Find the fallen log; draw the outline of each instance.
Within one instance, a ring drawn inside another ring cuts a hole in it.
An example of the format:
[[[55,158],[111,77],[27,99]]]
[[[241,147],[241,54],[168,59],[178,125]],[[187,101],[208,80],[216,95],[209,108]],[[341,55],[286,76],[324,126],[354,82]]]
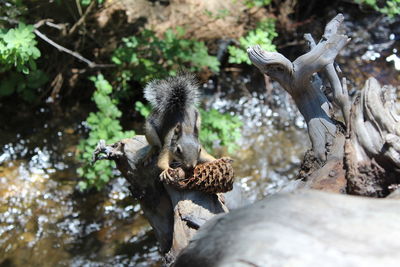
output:
[[[200,229],[186,248],[177,259],[175,267],[242,266],[294,266],[298,267],[319,266],[333,267],[342,266],[394,266],[399,266],[400,256],[398,252],[400,248],[400,207],[398,199],[378,199],[329,193],[312,190],[302,190],[291,193],[278,193],[251,205],[232,211],[228,214],[216,216]]]

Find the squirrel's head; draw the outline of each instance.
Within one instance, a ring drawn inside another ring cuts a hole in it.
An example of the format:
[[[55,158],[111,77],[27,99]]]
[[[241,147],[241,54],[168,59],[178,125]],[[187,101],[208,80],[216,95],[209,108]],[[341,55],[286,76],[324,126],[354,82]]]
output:
[[[201,150],[201,146],[198,137],[198,131],[196,125],[193,132],[193,125],[186,125],[179,123],[175,126],[174,133],[174,137],[172,138],[171,149],[172,155],[175,161],[181,164],[182,169],[189,169],[193,168],[197,165],[199,157]],[[190,127],[192,129],[187,129]]]

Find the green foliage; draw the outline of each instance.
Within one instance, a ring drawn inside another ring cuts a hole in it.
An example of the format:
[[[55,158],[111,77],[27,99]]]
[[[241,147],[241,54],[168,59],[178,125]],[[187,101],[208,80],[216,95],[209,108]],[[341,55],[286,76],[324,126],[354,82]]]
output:
[[[172,75],[176,75],[179,70],[183,68],[195,72],[207,67],[216,72],[219,72],[219,63],[215,56],[210,56],[204,42],[197,41],[183,38],[185,33],[183,29],[178,27],[175,31],[168,29],[162,38],[158,38],[153,31],[145,29],[138,36],[134,36],[123,38],[123,44],[117,48],[112,57],[112,61],[120,67],[118,75],[123,88],[127,88],[127,83],[132,79],[143,84],[154,78],[162,78]]]
[[[135,110],[139,112],[144,118],[148,118],[146,117],[150,114],[151,110],[151,107],[148,105],[146,105],[140,101],[136,101],[135,104]]]
[[[40,52],[36,45],[37,44],[33,30],[33,26],[20,23],[17,28],[7,30],[0,30],[0,72],[3,72],[9,70],[13,67],[15,67],[17,71],[22,73],[27,74],[32,70],[36,70],[36,65],[35,60],[41,56]]]
[[[0,97],[4,96],[8,96],[14,93],[18,93],[25,101],[33,101],[35,97],[34,90],[45,84],[48,79],[47,75],[42,71],[37,69],[35,60],[41,56],[39,49],[36,47],[37,43],[33,29],[32,25],[19,24],[17,28],[8,29],[8,31],[0,29],[0,73],[8,72],[3,76],[7,77],[0,81]]]
[[[0,0],[0,17],[5,18],[9,20],[14,20],[18,18],[18,17],[26,14],[28,10],[26,6],[23,4],[23,0]],[[2,20],[0,20],[0,28],[2,28],[1,24]],[[6,19],[3,21],[7,21]]]
[[[87,6],[93,1],[91,0],[81,0],[80,3],[85,6]],[[103,3],[105,1],[103,0],[97,0],[97,2],[99,5]]]
[[[104,139],[108,143],[112,143],[124,138],[132,137],[135,133],[132,131],[126,131],[124,132],[118,120],[122,115],[117,106],[117,101],[111,98],[112,87],[108,81],[101,74],[96,77],[91,77],[91,79],[94,83],[96,88],[92,98],[97,105],[98,111],[94,113],[90,113],[86,121],[87,126],[90,130],[88,138],[81,140],[78,146],[78,150],[77,157],[83,165],[77,171],[79,175],[85,178],[85,181],[78,182],[81,190],[94,186],[98,189],[100,189],[109,181],[112,176],[112,169],[115,164],[111,161],[98,161],[93,165],[91,164],[92,154],[99,140]]]
[[[251,8],[256,6],[259,7],[268,5],[273,1],[271,0],[245,0],[244,2],[247,7]]]
[[[241,136],[241,132],[240,130],[242,123],[238,117],[227,114],[223,114],[214,109],[207,111],[200,109],[200,111],[202,118],[202,128],[200,132],[200,140],[202,144],[208,151],[213,151],[214,143],[218,141],[220,146],[227,147],[228,153],[232,153],[238,148],[236,143]]]
[[[29,72],[26,76],[20,73],[11,71],[7,74],[7,78],[0,81],[0,97],[8,96],[16,92],[20,95],[20,97],[26,101],[31,102],[35,100],[36,95],[34,90],[40,87],[45,84],[48,80],[48,76],[44,72],[40,70],[34,70]]]
[[[389,16],[389,17],[393,17],[400,14],[400,0],[391,0],[383,1],[385,4],[381,7],[379,7],[378,2],[377,0],[355,0],[356,3],[361,4],[365,4],[370,6],[376,10],[380,12]]]
[[[273,39],[277,36],[274,20],[268,19],[259,23],[255,29],[249,32],[246,36],[239,39],[240,46],[229,46],[228,49],[230,55],[229,60],[230,63],[235,63],[237,64],[246,63],[250,65],[251,63],[250,58],[249,60],[246,49],[250,46],[257,45],[257,44],[261,46],[264,50],[269,51],[276,51],[276,47],[272,43]]]

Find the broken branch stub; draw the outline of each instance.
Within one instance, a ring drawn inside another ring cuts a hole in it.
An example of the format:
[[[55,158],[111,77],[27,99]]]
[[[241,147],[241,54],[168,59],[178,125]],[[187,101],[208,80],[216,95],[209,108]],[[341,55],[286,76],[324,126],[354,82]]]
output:
[[[342,96],[344,91],[343,88],[337,86],[336,73],[335,69],[328,66],[333,66],[334,60],[338,53],[347,43],[350,39],[345,35],[337,34],[337,29],[343,20],[343,15],[339,14],[326,25],[324,36],[317,45],[309,34],[306,39],[309,43],[311,50],[298,58],[293,63],[281,54],[276,52],[268,52],[263,50],[258,46],[251,47],[247,50],[250,59],[257,68],[263,73],[280,83],[283,88],[291,95],[304,118],[307,124],[314,154],[318,160],[323,161],[327,159],[328,152],[328,147],[331,146],[336,135],[336,127],[334,123],[330,118],[329,103],[325,95],[321,90],[320,85],[313,76],[317,72],[329,67],[325,70],[330,76],[331,81],[336,89],[343,93],[337,95]],[[349,105],[342,104],[346,107],[343,110],[349,109]],[[344,112],[345,116],[349,114]]]

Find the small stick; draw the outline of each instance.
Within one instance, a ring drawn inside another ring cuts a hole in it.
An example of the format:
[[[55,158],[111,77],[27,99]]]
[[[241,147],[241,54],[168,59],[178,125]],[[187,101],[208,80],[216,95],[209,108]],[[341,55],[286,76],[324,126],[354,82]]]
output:
[[[112,67],[115,65],[111,64],[97,64],[87,59],[78,53],[69,49],[66,48],[58,44],[39,31],[38,29],[35,29],[34,32],[36,35],[45,41],[59,50],[69,54],[78,59],[86,63],[90,68],[103,67]]]
[[[112,64],[98,64],[91,61],[87,59],[78,53],[62,46],[50,39],[44,34],[38,30],[38,28],[45,24],[53,27],[53,26],[58,24],[53,24],[51,19],[43,19],[34,24],[34,29],[35,27],[34,33],[39,37],[45,41],[59,50],[69,54],[78,59],[86,63],[91,68],[102,68],[113,67],[116,65]],[[13,24],[17,24],[21,22],[17,21],[19,20],[9,19],[5,17],[0,17],[0,20],[4,20],[8,22]]]
[[[88,7],[83,15],[81,15],[80,19],[75,23],[68,33],[70,35],[74,34],[76,30],[80,25],[84,23],[87,16],[91,11],[95,5],[95,1],[92,1],[90,5]],[[79,3],[78,4],[80,7]]]

